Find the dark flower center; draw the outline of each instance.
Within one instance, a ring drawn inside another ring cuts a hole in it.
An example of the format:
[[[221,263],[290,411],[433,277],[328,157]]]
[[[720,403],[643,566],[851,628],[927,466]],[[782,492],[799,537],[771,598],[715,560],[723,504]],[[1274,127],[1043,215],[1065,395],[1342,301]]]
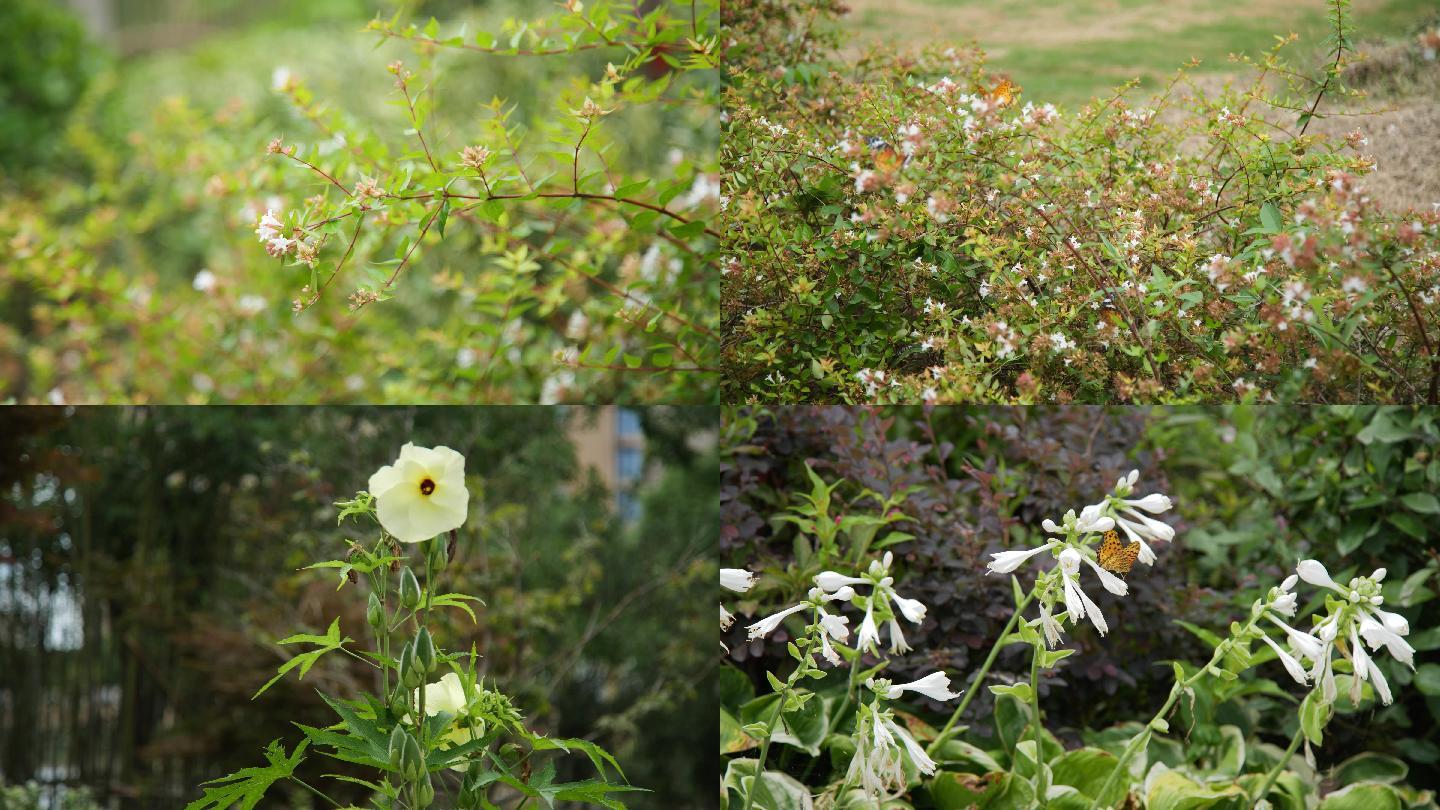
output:
[[[422,495],[428,496],[435,490],[435,483],[429,478],[425,478],[420,484],[420,491]]]

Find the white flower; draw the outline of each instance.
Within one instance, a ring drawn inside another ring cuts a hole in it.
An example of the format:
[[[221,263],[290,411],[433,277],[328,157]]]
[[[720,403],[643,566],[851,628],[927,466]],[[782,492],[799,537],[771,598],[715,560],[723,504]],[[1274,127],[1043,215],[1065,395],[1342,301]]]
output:
[[[1296,572],[1300,578],[1309,584],[1319,587],[1325,587],[1342,593],[1346,592],[1330,577],[1324,565],[1316,560],[1310,559],[1301,561],[1297,564]]]
[[[733,614],[730,614],[723,604],[720,604],[720,627],[722,631],[727,630],[733,624],[734,618]]]
[[[1100,578],[1105,589],[1115,595],[1122,596],[1128,594],[1128,585],[1124,580],[1101,567],[1087,556],[1081,555],[1081,557]]]
[[[376,499],[378,519],[386,531],[402,542],[420,542],[457,528],[464,523],[468,511],[469,495],[464,476],[465,456],[447,447],[425,448],[405,443],[395,464],[380,469],[369,478],[368,490]]]
[[[893,594],[893,601],[905,618],[912,623],[917,625],[921,623],[925,617],[927,610],[926,606],[918,600],[906,598]]]
[[[1160,514],[1172,508],[1173,504],[1169,497],[1160,493],[1153,493],[1139,499],[1123,500],[1127,505],[1154,514]]]
[[[835,666],[841,665],[843,661],[840,655],[834,650],[829,641],[829,637],[827,633],[821,633],[819,636],[821,647],[821,653],[825,660]]]
[[[1302,665],[1293,657],[1281,648],[1267,635],[1262,635],[1262,640],[1272,648],[1292,678],[1298,683],[1302,685],[1308,684],[1308,678]]]
[[[1115,519],[1101,514],[1105,503],[1089,505],[1083,509],[1076,521],[1076,530],[1081,533],[1096,533],[1108,531],[1115,527]]]
[[[827,634],[839,641],[845,641],[849,638],[848,617],[830,614],[821,609],[820,614],[820,621],[825,631],[822,636]]]
[[[216,286],[217,282],[217,278],[213,272],[207,269],[201,269],[195,276],[192,281],[192,287],[197,291],[205,293],[211,292]]]
[[[866,610],[857,635],[856,644],[857,649],[875,652],[879,641],[879,631],[873,617],[873,611],[870,602],[873,602],[873,598],[867,602]]]
[[[1040,624],[1048,648],[1052,649],[1060,643],[1063,627],[1051,614],[1052,605],[1042,601],[1040,609]]]
[[[895,699],[901,696],[905,691],[913,691],[924,695],[938,701],[947,701],[959,696],[960,693],[950,691],[950,681],[948,675],[942,671],[937,671],[915,681],[902,684],[896,684],[889,687],[885,694],[886,699]]]
[[[268,242],[276,238],[280,235],[280,229],[284,226],[275,215],[273,209],[267,209],[266,213],[262,216],[255,231],[261,242]]]
[[[430,717],[443,712],[454,714],[463,714],[468,706],[463,686],[457,674],[451,672],[446,674],[437,682],[425,685],[424,692],[425,714]],[[416,699],[418,703],[418,689]]]
[[[1359,632],[1373,651],[1383,644],[1392,657],[1414,669],[1413,655],[1415,651],[1398,632],[1369,615],[1365,615],[1359,622]]]
[[[886,724],[892,733],[894,738],[898,739],[905,749],[912,762],[921,773],[927,775],[934,775],[937,766],[907,731],[890,720],[885,720]]]
[[[731,568],[720,568],[720,582],[721,586],[733,591],[743,593],[747,591],[755,584],[756,576],[747,570]]]
[[[1005,574],[1015,571],[1023,563],[1031,557],[1051,548],[1056,543],[1052,542],[1032,549],[1005,551],[992,554],[992,561],[986,565],[991,572]]]
[[[893,655],[902,655],[912,650],[905,640],[899,624],[893,617],[888,622],[890,637],[890,650]]]
[[[1295,615],[1298,603],[1297,595],[1293,593],[1285,593],[1272,601],[1269,606],[1270,610],[1277,614],[1288,617],[1292,617]]]
[[[1324,652],[1325,644],[1321,641],[1308,633],[1297,630],[1274,616],[1267,614],[1267,618],[1285,632],[1291,647],[1305,657],[1313,661],[1319,658]]]
[[[1067,610],[1073,621],[1088,617],[1102,636],[1108,632],[1108,626],[1098,607],[1079,586],[1079,570],[1080,562],[1083,557],[1076,549],[1067,547],[1060,555],[1060,569],[1063,582],[1064,598]]]
[[[767,636],[775,630],[786,617],[808,607],[807,603],[803,602],[799,604],[774,614],[748,626],[747,631],[749,639],[753,639]]]
[[[823,590],[829,592],[836,591],[845,585],[868,584],[868,580],[861,578],[846,576],[834,571],[827,570],[815,576],[813,581]]]

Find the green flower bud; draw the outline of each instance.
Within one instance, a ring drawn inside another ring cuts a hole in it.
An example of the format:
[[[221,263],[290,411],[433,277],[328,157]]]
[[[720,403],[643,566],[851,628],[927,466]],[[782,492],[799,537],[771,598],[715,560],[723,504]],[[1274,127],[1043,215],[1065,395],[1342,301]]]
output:
[[[370,625],[377,633],[383,631],[385,623],[385,614],[384,607],[377,594],[372,591],[369,596],[367,607],[367,620]]]
[[[400,601],[402,606],[409,610],[413,610],[420,605],[421,597],[421,592],[419,584],[412,570],[407,567],[401,570],[399,587]]]
[[[433,571],[439,571],[443,569],[448,561],[446,551],[446,543],[439,538],[435,538],[427,543],[427,552],[429,563]]]
[[[437,665],[435,644],[427,628],[422,627],[413,642],[415,666],[424,677],[435,671]]]
[[[411,735],[401,726],[397,725],[390,736],[388,747],[388,757],[390,766],[398,772],[403,771],[403,761],[406,739]]]
[[[413,791],[416,808],[424,808],[429,806],[433,801],[435,796],[435,792],[428,769],[420,777]]]
[[[424,776],[428,780],[428,770],[425,765],[424,756],[419,744],[415,737],[407,733],[401,768],[403,779],[413,782],[419,780]],[[433,799],[433,788],[431,795]]]
[[[416,660],[416,652],[413,643],[407,643],[401,653],[399,661],[399,673],[401,684],[405,687],[411,689],[418,688],[423,682],[425,674],[419,667]]]

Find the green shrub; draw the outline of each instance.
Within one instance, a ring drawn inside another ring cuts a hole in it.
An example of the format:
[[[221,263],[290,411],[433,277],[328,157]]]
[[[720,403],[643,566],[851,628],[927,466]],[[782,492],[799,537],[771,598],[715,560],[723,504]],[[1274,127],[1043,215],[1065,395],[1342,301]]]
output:
[[[987,72],[983,53],[970,48],[932,48],[920,54],[872,51],[856,59],[830,50],[812,29],[834,4],[737,2],[726,8],[742,44],[729,61],[728,124],[722,146],[730,252],[724,296],[726,391],[736,400],[891,402],[1300,400],[1440,402],[1440,212],[1384,213],[1365,195],[1362,178],[1372,167],[1359,136],[1333,143],[1306,131],[1317,103],[1342,91],[1337,79],[1350,61],[1347,4],[1338,0],[1330,61],[1312,77],[1283,59],[1287,39],[1253,62],[1255,79],[1205,96],[1182,69],[1159,97],[1138,101],[1129,84],[1075,112],[1025,100],[1019,88]]]

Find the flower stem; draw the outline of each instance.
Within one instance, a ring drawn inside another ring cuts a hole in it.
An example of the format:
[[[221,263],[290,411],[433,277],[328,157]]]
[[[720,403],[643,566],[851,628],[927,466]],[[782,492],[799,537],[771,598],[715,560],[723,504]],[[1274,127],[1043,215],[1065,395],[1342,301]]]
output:
[[[290,779],[304,787],[311,792],[327,801],[330,805],[338,808],[342,806],[338,802],[321,791],[295,776],[291,775]]]
[[[1298,748],[1303,738],[1303,729],[1297,728],[1288,747],[1277,763],[1266,775],[1265,780],[1251,801],[1252,804],[1257,803],[1266,796],[1281,772],[1289,762],[1291,757]]]
[[[821,627],[818,607],[806,637],[812,641],[805,648],[805,654],[799,665],[787,681],[774,710],[766,724],[766,732],[761,744],[755,775],[749,789],[746,793],[746,799],[743,810],[752,810],[755,794],[763,779],[764,767],[775,729],[780,720],[785,705],[793,691],[794,685],[807,669],[816,629]]]
[[[1148,741],[1156,723],[1162,721],[1174,705],[1182,693],[1189,689],[1191,685],[1210,672],[1211,668],[1217,664],[1228,650],[1231,639],[1228,639],[1217,645],[1210,661],[1193,675],[1183,680],[1176,680],[1163,706],[1127,744],[1114,768],[1092,801],[1091,810],[1101,806],[1100,802],[1107,795],[1122,772],[1126,771],[1129,762]]]
[[[1030,676],[1031,702],[1033,713],[1034,763],[1035,772],[1034,777],[1034,794],[1037,800],[1043,805],[1047,787],[1044,783],[1043,770],[1041,764],[1041,734],[1042,728],[1038,692],[1038,673],[1040,657],[1044,648],[1042,641],[1037,640],[1034,646]],[[1012,759],[1012,769],[1018,760],[1018,756]]]
[[[933,754],[937,748],[947,740],[952,729],[961,717],[976,693],[977,686],[981,683],[993,664],[1006,638],[1014,629],[1024,609],[1034,599],[1035,591],[1033,587],[1017,606],[1009,621],[997,639],[979,670],[972,677],[961,701],[945,725],[926,749],[927,754]]]

